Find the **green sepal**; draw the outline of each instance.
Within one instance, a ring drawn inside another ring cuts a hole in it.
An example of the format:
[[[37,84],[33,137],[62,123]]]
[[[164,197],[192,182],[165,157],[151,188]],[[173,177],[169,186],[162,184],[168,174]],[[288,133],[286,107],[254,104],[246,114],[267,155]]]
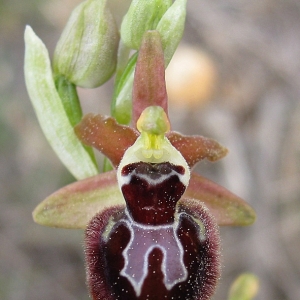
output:
[[[189,185],[186,191],[183,196],[183,198],[188,198],[197,199],[205,204],[212,214],[216,219],[218,225],[225,226],[246,226],[251,225],[255,222],[256,218],[256,214],[252,207],[242,199],[229,191],[223,187],[195,173],[192,173]]]
[[[125,201],[118,187],[116,177],[116,172],[114,171],[104,173],[76,182],[62,188],[51,195],[38,205],[33,212],[33,218],[35,222],[41,225],[60,228],[81,229],[85,229],[87,224],[95,214],[115,205],[125,205]]]
[[[25,64],[24,68],[27,90],[41,127],[48,141],[60,159],[75,178],[80,179],[96,175],[98,171],[96,164],[74,133],[73,127],[66,113],[60,97],[56,89],[51,68],[48,51],[42,41],[36,36],[31,27],[27,26],[25,32]]]

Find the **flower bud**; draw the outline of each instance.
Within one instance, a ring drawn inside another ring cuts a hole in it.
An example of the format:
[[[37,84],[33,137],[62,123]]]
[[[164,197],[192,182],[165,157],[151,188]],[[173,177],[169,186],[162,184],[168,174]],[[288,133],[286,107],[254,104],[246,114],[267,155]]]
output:
[[[186,13],[186,4],[187,0],[176,0],[172,5],[162,17],[157,26],[156,29],[160,34],[161,36],[165,59],[165,66],[168,65],[182,37],[184,30],[185,21]]]
[[[124,43],[129,47],[135,49],[139,49],[143,35],[146,31],[155,29],[160,20],[164,14],[171,5],[173,1],[167,0],[133,0],[129,9],[122,22],[121,27],[121,37]]]
[[[87,0],[76,7],[72,13],[64,30],[57,44],[53,59],[53,65],[55,74],[64,76],[71,82],[78,86],[89,88],[98,87],[111,77],[116,67],[118,41],[119,37],[117,27],[111,14],[106,5],[106,0]]]

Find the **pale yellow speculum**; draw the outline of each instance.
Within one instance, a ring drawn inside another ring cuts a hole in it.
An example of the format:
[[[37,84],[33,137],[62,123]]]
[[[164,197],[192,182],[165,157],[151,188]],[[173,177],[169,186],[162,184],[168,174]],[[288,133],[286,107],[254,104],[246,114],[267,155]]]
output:
[[[148,159],[152,157],[159,159],[164,155],[163,146],[165,139],[165,133],[170,130],[170,126],[168,118],[165,112],[162,107],[158,106],[150,106],[143,111],[140,117],[137,122],[137,127],[141,134],[141,138],[143,145],[142,153],[144,157]]]
[[[122,171],[125,166],[139,162],[152,163],[156,164],[168,162],[174,165],[181,166],[184,168],[185,172],[181,177],[181,182],[186,186],[188,186],[190,175],[189,166],[179,151],[173,146],[165,135],[170,131],[170,126],[168,118],[162,107],[156,106],[147,107],[142,113],[137,122],[137,128],[141,134],[136,140],[135,143],[126,150],[117,170],[117,176],[120,189],[122,190],[122,186],[127,180],[123,178]]]
[[[164,137],[163,135],[159,135],[151,134],[144,132],[141,133],[141,134],[144,144],[144,146],[142,150],[142,153],[145,158],[151,158],[152,156],[157,159],[161,158],[163,155],[162,142],[163,144]]]

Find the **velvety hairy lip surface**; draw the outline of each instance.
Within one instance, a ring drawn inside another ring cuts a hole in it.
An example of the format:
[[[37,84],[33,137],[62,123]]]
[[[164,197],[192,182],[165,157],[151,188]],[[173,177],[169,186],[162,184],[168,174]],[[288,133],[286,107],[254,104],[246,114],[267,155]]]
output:
[[[106,299],[145,300],[170,299],[174,300],[185,299],[209,299],[213,292],[220,273],[219,254],[219,236],[216,222],[205,207],[198,201],[185,199],[178,202],[187,187],[179,180],[185,170],[169,163],[153,164],[138,162],[124,167],[121,175],[126,177],[126,181],[121,188],[127,205],[110,208],[96,215],[89,224],[86,231],[86,252],[87,270],[90,292],[94,300]]]
[[[122,171],[122,172],[127,180],[127,184],[123,184],[121,188],[130,213],[135,221],[144,224],[149,224],[156,225],[169,223],[174,221],[175,205],[184,192],[186,187],[184,185],[180,180],[180,175],[184,174],[184,169],[180,166],[176,166],[169,163],[163,163],[154,165],[149,163],[140,162],[125,166]]]
[[[197,299],[202,300],[210,298],[220,275],[219,248],[219,238],[217,226],[205,207],[199,206],[199,202],[191,200],[181,203],[178,207],[176,213],[180,221],[174,226],[175,230],[171,230],[171,227],[157,226],[157,233],[153,232],[152,228],[146,226],[137,234],[137,228],[131,227],[124,207],[115,207],[95,216],[90,223],[86,232],[86,253],[89,288],[94,300],[104,299],[113,300],[117,299],[132,300],[155,300],[159,299],[178,300],[188,300]],[[145,244],[149,247],[150,251],[144,251],[143,247],[136,248],[137,244]],[[171,265],[177,267],[174,269],[164,269],[163,265],[168,266],[166,255]],[[134,274],[139,274],[141,281],[128,280],[134,278]],[[123,255],[128,244],[133,252],[127,251],[127,255]],[[165,252],[162,240],[166,241],[165,248],[170,248]],[[166,284],[166,276],[169,284]],[[179,244],[173,242],[177,240]],[[127,270],[131,270],[130,275]],[[132,234],[136,235],[133,239]]]

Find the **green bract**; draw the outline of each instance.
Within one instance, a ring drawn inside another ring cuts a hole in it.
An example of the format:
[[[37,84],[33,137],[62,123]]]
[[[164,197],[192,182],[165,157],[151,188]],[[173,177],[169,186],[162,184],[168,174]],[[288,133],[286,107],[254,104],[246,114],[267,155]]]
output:
[[[136,54],[131,57],[125,69],[119,79],[116,83],[117,87],[114,93],[111,107],[112,115],[120,124],[129,124],[131,120],[132,114],[132,87],[134,78],[134,74],[137,56]]]
[[[110,78],[115,70],[117,58],[117,51],[119,39],[118,29],[110,12],[106,6],[106,0],[87,0],[76,7],[72,13],[64,30],[57,44],[54,55],[53,64],[55,74],[63,75],[71,82],[78,86],[89,88],[98,87]]]
[[[38,118],[41,127],[47,139],[58,156],[75,178],[80,179],[96,175],[98,171],[94,160],[85,146],[83,146],[76,136],[74,131],[55,86],[53,78],[48,51],[42,41],[36,36],[31,27],[27,26],[25,32],[25,64],[24,68],[25,74],[25,79],[28,92],[30,98]]]
[[[146,31],[156,29],[156,27],[161,18],[170,6],[172,4],[172,0],[133,0],[129,9],[123,20],[121,27],[121,37],[125,44],[129,47],[133,49],[139,49],[143,35]]]

